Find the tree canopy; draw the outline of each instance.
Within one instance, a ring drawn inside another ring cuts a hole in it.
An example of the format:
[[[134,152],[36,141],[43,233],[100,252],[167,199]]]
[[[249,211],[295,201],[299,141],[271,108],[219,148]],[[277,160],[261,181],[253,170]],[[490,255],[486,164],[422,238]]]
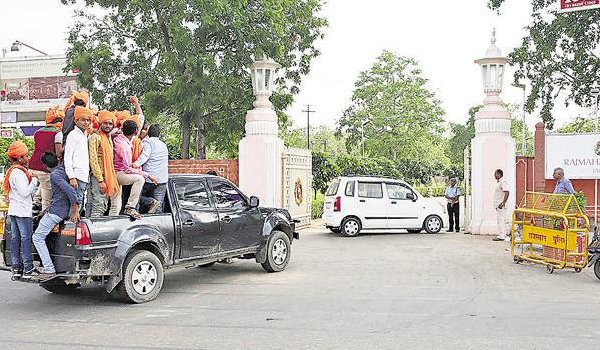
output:
[[[552,130],[554,123],[552,110],[559,95],[565,95],[567,104],[574,103],[580,106],[591,106],[594,102],[590,94],[590,90],[596,82],[600,80],[600,11],[592,10],[564,13],[559,13],[551,8],[556,4],[556,0],[532,0],[533,11],[532,22],[527,28],[528,34],[523,39],[521,46],[515,49],[509,56],[517,69],[514,76],[515,82],[522,82],[525,78],[531,85],[531,91],[527,99],[527,108],[529,113],[533,112],[536,107],[541,108],[541,116],[547,127]],[[491,9],[499,11],[505,0],[489,0],[488,5]]]
[[[84,0],[85,10],[78,11],[68,37],[67,69],[79,69],[78,81],[81,86],[91,91],[93,100],[103,108],[127,108],[127,95],[143,96],[144,110],[151,118],[161,113],[175,117],[180,124],[181,156],[188,159],[190,152],[190,139],[195,135],[198,150],[196,158],[205,158],[207,144],[216,150],[234,152],[242,135],[245,111],[252,108],[253,100],[249,68],[254,59],[267,55],[282,65],[278,80],[279,89],[272,98],[276,110],[283,111],[292,101],[292,95],[297,92],[301,77],[309,72],[310,61],[320,53],[313,45],[321,36],[326,20],[319,16],[322,1],[314,0]],[[102,9],[102,15],[87,10],[93,7]],[[63,4],[76,4],[78,0],[61,0]]]
[[[450,162],[444,153],[443,124],[442,117],[444,113],[439,100],[435,96],[426,86],[427,81],[417,63],[414,59],[397,55],[389,51],[383,51],[369,70],[361,72],[355,84],[351,105],[347,108],[339,122],[338,133],[345,136],[348,149],[362,154],[361,146],[364,140],[364,156],[387,158],[396,163],[401,163],[407,166],[407,170],[414,170],[420,165],[424,167],[422,171],[429,172],[429,176],[436,175],[430,171],[443,168]],[[423,180],[417,173],[413,175]]]

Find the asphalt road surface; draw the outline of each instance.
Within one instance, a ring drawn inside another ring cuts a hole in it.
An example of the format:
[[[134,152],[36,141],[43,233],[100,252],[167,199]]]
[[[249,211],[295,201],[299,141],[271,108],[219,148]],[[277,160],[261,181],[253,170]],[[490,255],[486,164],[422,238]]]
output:
[[[578,275],[570,270],[557,270],[550,276],[543,267],[526,264],[515,265],[507,251],[508,243],[492,242],[489,238],[458,234],[438,234],[374,233],[346,239],[316,227],[301,232],[301,239],[294,242],[292,261],[285,272],[269,274],[250,260],[171,272],[166,274],[163,291],[155,301],[140,305],[124,304],[107,296],[100,288],[84,288],[77,295],[66,296],[53,295],[35,285],[10,281],[9,273],[0,273],[0,316],[3,324],[0,340],[0,349],[489,349],[595,349],[600,342],[600,283],[589,268]]]

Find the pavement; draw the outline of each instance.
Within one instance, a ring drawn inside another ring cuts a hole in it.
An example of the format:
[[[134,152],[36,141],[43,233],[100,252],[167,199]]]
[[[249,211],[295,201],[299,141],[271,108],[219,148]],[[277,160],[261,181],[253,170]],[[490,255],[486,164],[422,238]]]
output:
[[[211,267],[185,269],[166,273],[163,291],[155,301],[139,305],[124,304],[106,295],[101,288],[83,288],[74,296],[53,295],[35,285],[10,281],[9,273],[0,273],[0,316],[5,329],[0,334],[0,348],[5,349],[400,349],[595,349],[600,340],[599,316],[594,313],[600,309],[600,282],[589,268],[578,274],[570,270],[557,270],[550,276],[542,266],[512,263],[507,242],[492,242],[491,238],[454,233],[433,235],[386,232],[363,234],[354,238],[343,238],[317,226],[301,231],[301,239],[293,243],[291,263],[284,272],[268,274],[252,260],[236,260],[234,264],[216,264]]]

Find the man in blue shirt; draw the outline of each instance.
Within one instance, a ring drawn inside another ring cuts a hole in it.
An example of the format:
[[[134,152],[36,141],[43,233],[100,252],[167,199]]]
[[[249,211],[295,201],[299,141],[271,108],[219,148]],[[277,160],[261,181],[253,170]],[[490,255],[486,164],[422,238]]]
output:
[[[457,179],[453,177],[450,181],[450,186],[446,189],[445,196],[448,202],[447,205],[447,209],[449,217],[449,228],[446,232],[453,232],[453,226],[456,232],[460,232],[459,225],[459,202],[460,190],[457,185]]]
[[[69,216],[69,209],[71,209],[71,215],[70,220],[74,223],[79,222],[79,208],[77,194],[76,190],[70,185],[68,176],[67,176],[64,165],[58,166],[58,161],[56,157],[53,153],[48,152],[43,154],[42,158],[42,162],[50,173],[50,179],[52,191],[52,198],[50,206],[46,209],[32,238],[34,244],[42,262],[43,268],[43,272],[36,275],[42,280],[53,277],[56,273],[55,268],[50,256],[45,240],[54,227]]]
[[[142,141],[143,149],[141,155],[133,164],[134,167],[141,167],[143,171],[149,174],[156,179],[156,184],[147,179],[143,187],[140,199],[140,206],[148,208],[145,212],[150,214],[163,212],[163,205],[166,192],[168,177],[168,149],[165,143],[159,140],[161,129],[159,124],[153,124],[149,127],[147,136]]]
[[[556,184],[555,188],[554,193],[559,194],[572,194],[576,193],[572,185],[571,181],[564,176],[564,170],[561,168],[556,168],[555,170],[554,168],[553,178],[557,181]]]

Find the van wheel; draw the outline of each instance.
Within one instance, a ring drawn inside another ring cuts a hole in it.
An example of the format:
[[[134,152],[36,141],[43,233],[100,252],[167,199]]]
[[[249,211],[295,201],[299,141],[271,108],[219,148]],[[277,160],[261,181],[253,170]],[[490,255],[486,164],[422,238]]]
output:
[[[164,278],[163,267],[161,262],[156,255],[149,251],[143,250],[138,250],[130,253],[125,260],[123,270],[123,279],[116,288],[119,295],[127,301],[133,303],[144,303],[155,299],[158,295],[162,287]]]
[[[66,295],[75,294],[80,286],[80,284],[67,284],[62,281],[55,281],[46,283],[39,284],[42,288],[52,293],[62,295]]]
[[[265,262],[260,265],[268,272],[279,272],[284,270],[289,262],[291,255],[291,245],[288,235],[281,231],[273,231],[269,239],[267,246],[267,258]]]
[[[343,220],[341,227],[341,234],[344,236],[349,237],[353,237],[357,236],[360,232],[362,227],[361,226],[360,220],[354,217],[348,217]]]
[[[440,217],[436,215],[433,215],[429,216],[425,219],[423,227],[427,233],[432,234],[438,233],[441,231],[442,227],[442,221]]]

